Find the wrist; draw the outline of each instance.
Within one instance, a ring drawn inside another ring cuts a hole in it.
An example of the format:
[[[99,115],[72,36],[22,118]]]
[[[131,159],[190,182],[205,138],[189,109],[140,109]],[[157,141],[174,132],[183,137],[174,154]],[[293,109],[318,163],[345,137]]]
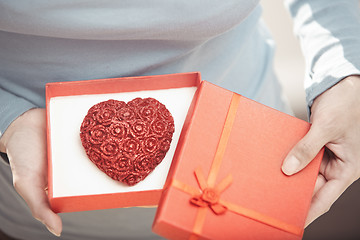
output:
[[[16,125],[16,121],[20,118],[20,116],[12,122],[5,131],[0,138],[0,152],[4,153],[8,152],[6,150],[7,143],[10,137],[14,131],[13,129],[14,129]]]
[[[5,131],[0,137],[0,152],[7,153],[7,145],[8,143],[11,139],[15,132],[16,133],[23,126],[31,128],[32,127],[38,124],[33,116],[37,111],[41,111],[41,109],[35,108],[27,111],[16,118],[8,127]]]
[[[8,130],[10,127],[9,125],[8,129],[4,132],[0,138],[0,153],[6,153],[6,144],[9,133],[8,134],[9,130]]]
[[[338,122],[340,117],[342,121],[348,122],[348,116],[360,116],[360,98],[358,97],[360,93],[360,75],[352,75],[343,79],[333,86],[325,91],[320,95],[315,98],[311,108],[310,122],[313,123],[316,121],[321,124],[328,123],[336,117]],[[348,124],[353,124],[349,122]]]
[[[325,94],[326,95],[335,94],[342,97],[342,98],[346,98],[349,94],[353,94],[353,93],[357,94],[360,88],[360,75],[351,75],[344,78],[334,85],[315,98],[312,107],[311,105],[311,110],[316,107],[316,103],[321,101]]]

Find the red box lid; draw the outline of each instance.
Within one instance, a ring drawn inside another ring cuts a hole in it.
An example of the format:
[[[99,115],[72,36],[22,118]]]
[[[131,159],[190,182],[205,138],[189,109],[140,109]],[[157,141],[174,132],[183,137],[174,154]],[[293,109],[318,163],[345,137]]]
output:
[[[323,151],[301,172],[290,177],[282,173],[281,168],[282,163],[288,152],[309,130],[310,124],[219,87],[207,82],[203,81],[193,101],[192,106],[184,126],[184,132],[180,139],[159,205],[153,228],[153,232],[170,239],[280,239],[301,239],[303,230],[322,156]],[[203,207],[196,206],[189,201],[194,199],[203,203],[202,197],[206,186],[213,189],[218,187],[222,180],[227,178],[230,173],[232,177],[232,183],[220,194],[218,204],[223,205],[228,209],[224,214],[218,215],[211,210],[208,203]],[[204,181],[197,181],[194,173],[196,169],[202,169]],[[233,121],[233,125],[229,126],[229,122]]]

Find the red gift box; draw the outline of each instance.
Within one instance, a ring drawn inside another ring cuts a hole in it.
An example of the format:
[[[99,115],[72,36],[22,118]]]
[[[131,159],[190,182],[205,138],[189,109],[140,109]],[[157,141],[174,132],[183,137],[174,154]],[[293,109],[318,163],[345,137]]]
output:
[[[323,151],[302,171],[290,177],[282,173],[281,169],[282,163],[288,152],[309,130],[310,124],[207,82],[203,81],[197,91],[187,117],[157,211],[153,226],[153,232],[169,239],[302,239],[303,230],[322,156]]]
[[[67,212],[124,207],[157,205],[161,194],[181,130],[184,121],[193,96],[200,82],[200,73],[185,73],[181,74],[105,79],[69,82],[51,83],[46,85],[47,130],[48,154],[48,196],[51,207],[56,212]],[[109,99],[124,100],[130,100],[136,97],[154,97],[163,102],[173,115],[175,123],[175,130],[170,149],[163,160],[147,178],[134,186],[127,186],[112,179],[98,169],[87,157],[80,140],[80,125],[89,108],[96,103]]]

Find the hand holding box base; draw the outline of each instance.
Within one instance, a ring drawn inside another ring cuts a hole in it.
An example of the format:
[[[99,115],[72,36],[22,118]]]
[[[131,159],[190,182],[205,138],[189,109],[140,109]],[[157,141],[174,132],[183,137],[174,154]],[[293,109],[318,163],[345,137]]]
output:
[[[8,155],[13,177],[13,183],[16,190],[26,202],[35,218],[44,224],[50,232],[59,237],[62,230],[62,222],[60,217],[51,210],[46,194],[47,184],[47,171],[46,148],[46,124],[45,109],[31,109],[19,117],[10,125],[1,138],[0,150],[6,152]]]

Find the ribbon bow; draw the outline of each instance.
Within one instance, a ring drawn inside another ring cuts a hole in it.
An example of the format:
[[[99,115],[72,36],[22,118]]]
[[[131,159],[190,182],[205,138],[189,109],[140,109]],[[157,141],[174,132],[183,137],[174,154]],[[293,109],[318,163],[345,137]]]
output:
[[[201,194],[199,195],[194,196],[190,199],[190,203],[191,203],[196,206],[201,207],[209,207],[216,215],[220,215],[225,213],[228,209],[227,207],[219,202],[221,193],[227,189],[230,185],[231,184],[233,179],[231,174],[230,174],[214,187],[213,188],[208,186],[201,168],[197,168],[194,173],[201,190]]]

